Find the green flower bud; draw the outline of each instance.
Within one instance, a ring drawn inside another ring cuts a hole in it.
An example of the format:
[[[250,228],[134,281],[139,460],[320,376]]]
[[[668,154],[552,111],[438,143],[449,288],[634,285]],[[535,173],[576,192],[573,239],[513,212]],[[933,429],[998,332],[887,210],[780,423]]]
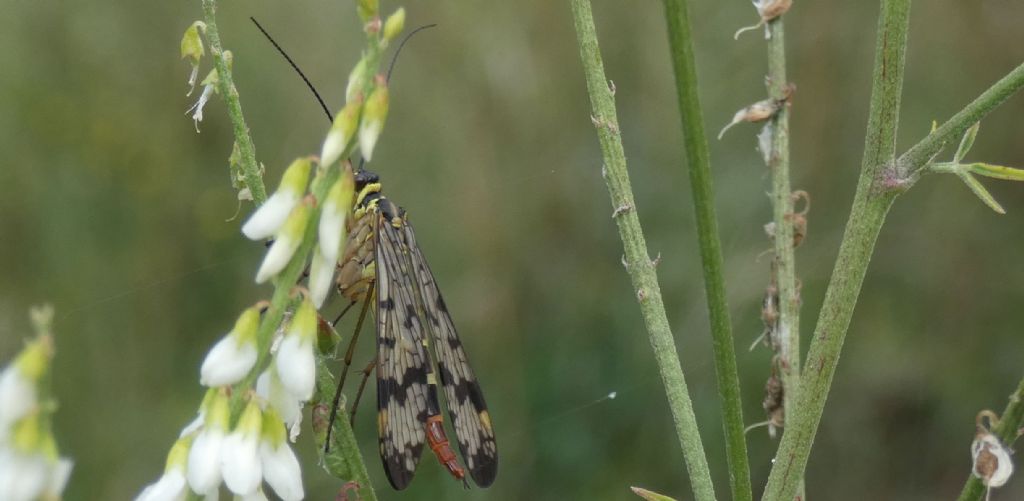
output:
[[[383,32],[383,39],[385,43],[395,39],[404,29],[405,19],[405,9],[400,7],[397,11],[387,18],[384,25]]]
[[[206,25],[201,21],[196,21],[185,30],[180,46],[181,50],[181,58],[188,58],[194,67],[199,65],[201,57],[205,55],[205,51],[199,31],[202,28],[205,32]]]
[[[379,0],[357,0],[357,11],[359,16],[365,24],[378,16],[379,10]]]
[[[375,145],[383,129],[388,111],[388,90],[383,78],[378,78],[377,85],[368,98],[364,110],[363,118],[359,131],[359,140],[361,153],[367,162],[371,160]]]

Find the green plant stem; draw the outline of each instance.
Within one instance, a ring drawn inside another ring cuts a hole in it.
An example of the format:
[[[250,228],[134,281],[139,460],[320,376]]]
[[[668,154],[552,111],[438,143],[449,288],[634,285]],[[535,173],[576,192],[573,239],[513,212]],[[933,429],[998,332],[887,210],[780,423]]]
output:
[[[1006,447],[1011,447],[1018,437],[1019,430],[1024,422],[1024,379],[1022,379],[1014,393],[1010,395],[1009,401],[998,422],[992,431]],[[979,501],[985,493],[986,489],[980,478],[970,473],[960,496],[957,501]]]
[[[778,366],[783,386],[784,407],[786,411],[795,407],[799,390],[800,368],[800,323],[799,312],[801,300],[797,286],[794,235],[794,205],[790,177],[789,122],[790,107],[785,103],[772,119],[771,153],[769,163],[772,179],[771,199],[773,208],[775,277],[779,300],[778,336],[779,350]],[[778,102],[788,99],[788,82],[786,74],[785,34],[783,18],[779,17],[769,23],[768,60],[768,92],[770,97]],[[804,500],[802,481],[798,489],[798,496]]]
[[[920,175],[931,159],[935,155],[947,144],[959,140],[966,130],[978,122],[986,115],[1004,102],[1024,85],[1024,64],[1021,64],[994,84],[968,105],[914,146],[899,157],[898,164],[903,172],[909,173],[912,181]]]
[[[715,211],[709,154],[698,92],[698,82],[686,0],[665,0],[664,5],[687,162],[689,172],[710,322],[717,381],[721,401],[732,496],[735,501],[752,500],[749,465],[742,412],[742,404],[734,344],[726,294],[721,247]]]
[[[606,80],[589,0],[572,0],[571,4],[576,32],[593,112],[592,119],[596,127],[605,164],[603,173],[615,210],[613,214],[623,243],[627,268],[640,308],[663,382],[695,498],[699,500],[715,500],[714,489],[684,377],[662,299],[654,263],[651,262],[635,206],[619,132],[613,94]]]
[[[270,345],[276,330],[281,326],[285,313],[295,300],[293,296],[294,287],[299,281],[305,269],[310,255],[317,240],[320,209],[329,189],[339,177],[340,170],[337,164],[329,168],[320,168],[313,181],[311,190],[316,201],[301,243],[288,264],[273,281],[275,288],[268,307],[263,313],[257,333],[257,348],[258,358],[249,374],[233,388],[231,399],[232,425],[237,421],[248,398],[245,389],[254,388],[255,382],[264,369],[270,354]]]
[[[315,441],[322,465],[334,477],[353,482],[359,498],[368,501],[376,501],[376,496],[346,412],[344,403],[333,424],[330,435],[332,443],[329,452],[325,452],[325,444],[328,435],[327,431],[336,383],[326,364],[334,360],[329,354],[319,352],[317,356],[317,379],[312,406],[312,425]]]
[[[254,145],[243,116],[238,93],[229,68],[223,56],[223,51],[216,22],[216,0],[202,0],[204,14],[205,32],[218,74],[217,85],[217,91],[225,101],[230,119],[232,123],[235,139],[239,149],[243,181],[249,190],[256,205],[260,205],[267,199],[266,190],[262,178],[262,173],[256,160]]]
[[[808,355],[796,405],[786,408],[787,422],[763,498],[767,500],[792,500],[801,482],[815,434],[817,430],[845,336],[879,231],[897,192],[877,189],[878,181],[893,158],[903,78],[910,0],[883,0],[879,25],[871,102],[862,169],[852,209]]]

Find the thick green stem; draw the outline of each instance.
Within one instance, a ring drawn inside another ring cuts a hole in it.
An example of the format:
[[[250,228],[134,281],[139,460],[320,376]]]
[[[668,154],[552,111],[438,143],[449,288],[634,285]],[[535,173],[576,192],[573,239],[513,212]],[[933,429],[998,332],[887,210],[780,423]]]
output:
[[[794,200],[790,179],[789,124],[789,106],[785,103],[771,121],[771,152],[768,163],[772,178],[772,198],[774,230],[774,272],[779,301],[778,331],[779,355],[778,366],[784,390],[784,408],[786,412],[795,407],[799,389],[800,367],[800,325],[799,312],[801,301],[796,278],[795,245],[794,233],[797,216],[794,211]],[[770,38],[768,44],[768,96],[778,102],[788,101],[790,91],[786,74],[786,62],[783,18],[779,17],[769,23]],[[797,490],[802,492],[802,484]]]
[[[571,4],[578,41],[593,112],[592,120],[597,130],[605,164],[603,174],[615,209],[613,213],[623,243],[627,268],[641,311],[662,379],[684,457],[695,498],[699,500],[715,500],[713,485],[678,355],[663,303],[654,263],[650,259],[635,206],[619,132],[613,95],[605,76],[589,0],[572,0]]]
[[[787,407],[787,422],[763,498],[767,500],[791,500],[799,487],[835,371],[844,339],[878,234],[897,191],[881,189],[879,181],[893,162],[904,67],[910,0],[883,0],[878,32],[873,87],[862,169],[853,206],[809,351],[795,407]]]
[[[722,268],[723,260],[715,210],[708,149],[698,91],[698,85],[689,18],[685,0],[665,0],[664,5],[687,161],[689,171],[710,321],[718,389],[721,400],[731,487],[733,499],[739,501],[752,499],[749,466],[742,413],[742,405],[734,344]]]
[[[256,160],[253,142],[243,116],[238,93],[233,81],[232,75],[223,55],[223,51],[216,22],[216,0],[202,0],[204,14],[205,32],[215,64],[218,73],[217,90],[225,101],[232,124],[236,143],[238,145],[243,181],[249,190],[256,205],[261,205],[267,198],[266,191],[262,178],[262,173]]]
[[[998,422],[992,431],[1000,440],[1004,444],[1010,447],[1019,435],[1019,431],[1024,423],[1024,379],[1022,379],[1014,393],[1010,395],[1009,401]],[[979,501],[985,493],[986,489],[980,478],[970,474],[957,501]]]

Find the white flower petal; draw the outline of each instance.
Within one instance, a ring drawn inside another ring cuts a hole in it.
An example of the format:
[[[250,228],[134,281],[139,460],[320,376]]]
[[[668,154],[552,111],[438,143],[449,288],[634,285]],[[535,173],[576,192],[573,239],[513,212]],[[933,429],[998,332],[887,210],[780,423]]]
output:
[[[269,501],[262,489],[258,489],[254,493],[240,497],[241,501]]]
[[[338,255],[344,230],[346,216],[347,212],[343,210],[332,200],[328,199],[324,204],[318,228],[319,240],[320,249],[327,261],[335,263],[338,259]]]
[[[40,455],[34,454],[28,455],[15,452],[8,449],[0,449],[0,499],[7,501],[29,501],[38,499],[45,489],[49,472],[49,463]]]
[[[376,143],[382,131],[383,123],[379,120],[373,120],[368,122],[364,122],[360,128],[359,133],[359,138],[360,150],[362,154],[367,162],[371,161],[373,151]]]
[[[323,254],[320,248],[314,254],[310,271],[309,286],[311,295],[311,299],[316,308],[320,308],[326,299],[332,287],[332,281],[336,267],[336,259],[327,258]]]
[[[186,480],[183,472],[179,469],[172,469],[164,474],[157,482],[145,488],[135,499],[135,501],[177,501],[185,499],[186,489]]]
[[[265,480],[273,489],[277,495],[285,501],[295,501],[303,499],[304,495],[300,466],[292,450],[287,444],[283,443],[276,448],[266,442],[261,442],[260,447],[260,453]]]
[[[347,141],[340,129],[333,127],[328,133],[323,144],[320,157],[322,165],[327,166],[332,165],[341,155],[344,151]]]
[[[285,268],[301,242],[297,239],[293,238],[288,235],[280,235],[273,243],[267,253],[257,273],[256,279],[256,283],[264,283],[270,278],[276,275]]]
[[[199,132],[199,128],[198,124],[203,120],[203,109],[210,98],[214,90],[213,86],[212,84],[205,85],[202,93],[196,103],[186,111],[186,115],[189,112],[193,112],[192,117],[197,133]]]
[[[222,479],[221,470],[221,451],[225,438],[224,432],[218,429],[207,427],[195,438],[189,451],[186,474],[189,486],[196,492],[203,493],[216,489],[220,484]]]
[[[247,434],[240,432],[233,432],[226,437],[222,447],[221,466],[224,482],[233,493],[242,496],[252,495],[259,485],[262,479],[262,472],[261,463],[258,453],[258,437],[253,434]]]
[[[253,343],[244,343],[240,345],[236,336],[229,334],[220,340],[209,352],[202,365],[200,383],[208,387],[216,387],[234,384],[246,376],[257,360],[257,351]]]
[[[252,240],[262,240],[270,237],[278,231],[299,201],[298,194],[286,189],[273,193],[250,217],[242,227],[243,235]]]
[[[33,384],[12,364],[5,368],[0,374],[0,437],[6,437],[9,426],[29,413],[37,404],[36,390]],[[5,438],[0,438],[0,443],[4,442]]]
[[[302,406],[300,400],[285,389],[273,368],[269,368],[257,378],[256,391],[259,396],[270,403],[287,427],[292,427],[301,422],[302,415],[301,410]]]
[[[200,411],[195,419],[183,428],[179,435],[179,438],[182,438],[191,434],[199,430],[203,426],[205,419],[205,412],[201,410]]]
[[[67,483],[73,468],[73,461],[67,458],[59,458],[56,463],[52,467],[49,477],[46,492],[49,498],[59,499]]]
[[[312,397],[315,383],[315,362],[312,342],[302,339],[299,335],[292,334],[284,336],[276,356],[276,364],[278,375],[283,385],[289,392],[300,400],[307,401]]]

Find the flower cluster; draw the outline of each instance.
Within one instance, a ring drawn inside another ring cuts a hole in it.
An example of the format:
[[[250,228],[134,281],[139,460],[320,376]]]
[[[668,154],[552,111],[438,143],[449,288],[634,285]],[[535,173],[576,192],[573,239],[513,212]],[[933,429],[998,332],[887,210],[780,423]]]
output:
[[[257,380],[254,392],[238,386],[254,371],[260,358],[258,337],[261,303],[249,308],[242,313],[231,330],[209,352],[200,369],[200,383],[209,388],[195,420],[183,430],[178,441],[169,453],[163,477],[140,494],[139,500],[165,500],[182,499],[188,487],[192,492],[209,497],[215,496],[222,483],[234,494],[246,498],[262,496],[261,486],[264,480],[282,500],[301,500],[304,496],[299,463],[287,442],[289,427],[297,433],[301,407],[313,395],[315,370],[314,349],[318,315],[309,298],[305,296],[277,341],[270,361]],[[248,401],[238,417],[232,423],[231,406],[231,391],[244,391]]]
[[[241,232],[251,240],[271,242],[255,276],[256,283],[271,283],[279,290],[292,291],[287,300],[277,293],[273,303],[260,302],[241,313],[233,328],[211,348],[200,368],[200,383],[208,388],[195,420],[184,428],[168,454],[163,476],[140,493],[138,501],[176,500],[197,496],[216,498],[223,487],[242,499],[265,499],[264,484],[285,501],[304,498],[300,466],[290,446],[299,433],[302,407],[313,397],[316,377],[315,352],[319,317],[317,311],[329,294],[339,258],[344,254],[347,220],[356,198],[354,175],[348,158],[357,148],[369,162],[387,116],[389,101],[386,77],[376,74],[381,50],[403,30],[405,14],[400,8],[382,24],[376,0],[360,0],[359,8],[369,39],[369,49],[350,76],[344,109],[338,114],[325,139],[319,161],[312,157],[296,159],[285,171],[277,190],[245,221]],[[204,50],[205,23],[197,21],[187,29],[181,43],[181,55],[193,65],[188,84],[194,88]],[[190,110],[197,125],[202,119],[203,107],[215,91],[220,76],[215,68],[202,82],[204,89],[197,103]],[[295,286],[301,271],[310,260],[308,289]],[[230,70],[230,53],[223,53]],[[310,238],[315,234],[316,246],[311,248]]]
[[[0,499],[11,501],[46,499],[59,499],[71,472],[73,462],[59,456],[50,424],[50,415],[54,406],[46,400],[45,382],[53,354],[52,339],[48,333],[52,309],[42,308],[33,311],[33,319],[39,333],[10,364],[0,371]]]

